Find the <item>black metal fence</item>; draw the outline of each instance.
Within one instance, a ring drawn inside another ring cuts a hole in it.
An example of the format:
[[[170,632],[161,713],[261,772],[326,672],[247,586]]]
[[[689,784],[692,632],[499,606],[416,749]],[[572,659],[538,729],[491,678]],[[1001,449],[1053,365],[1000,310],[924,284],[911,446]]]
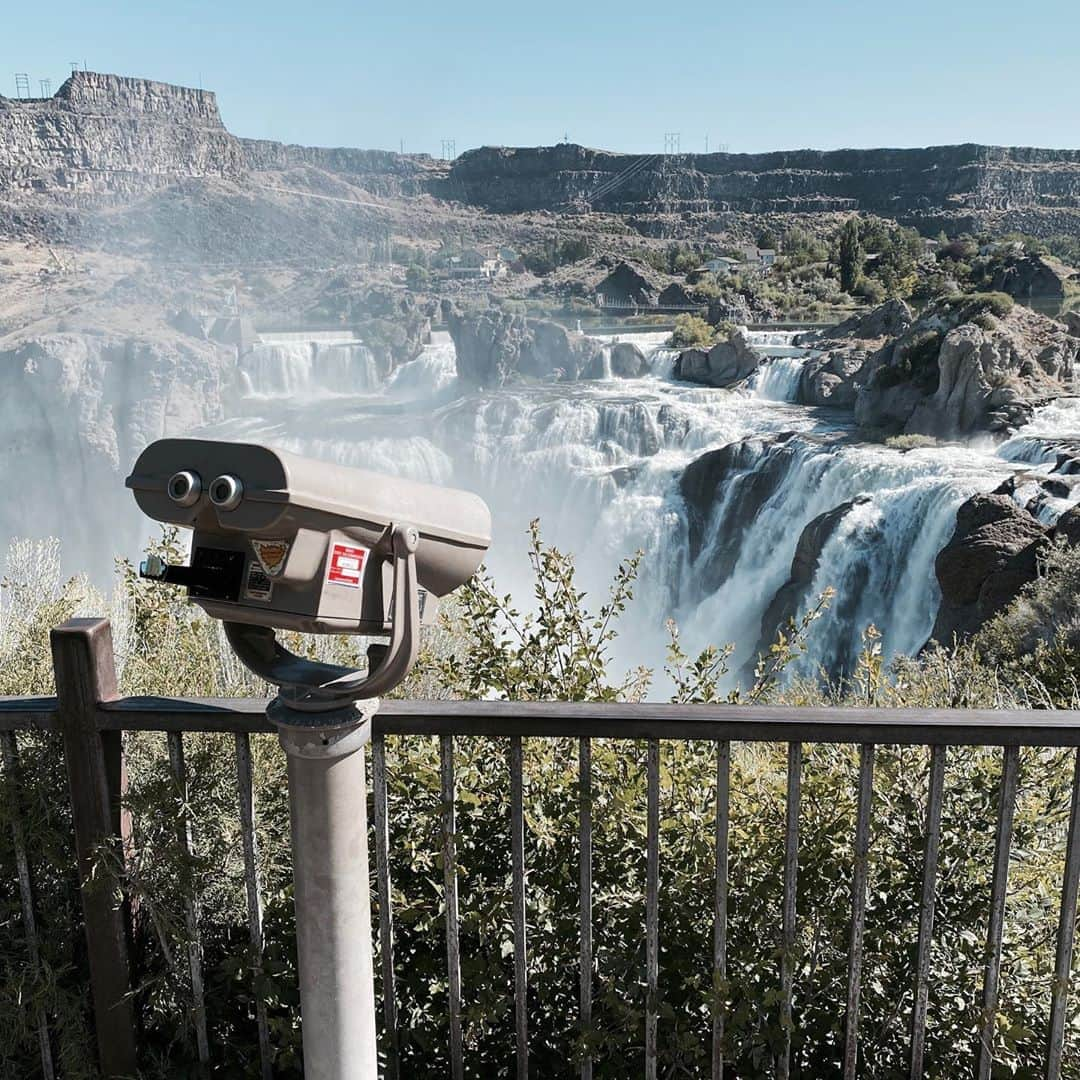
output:
[[[645,1050],[642,1072],[648,1080],[657,1077],[660,859],[660,740],[704,740],[715,744],[714,974],[724,980],[727,971],[729,798],[731,742],[780,742],[788,745],[779,1004],[786,1039],[775,1064],[778,1078],[790,1074],[803,746],[809,743],[855,743],[860,749],[842,1075],[858,1076],[860,995],[876,745],[917,745],[931,748],[916,974],[911,990],[910,1077],[922,1078],[947,747],[1001,746],[1002,761],[984,969],[977,1077],[991,1077],[1006,899],[1021,746],[1080,748],[1080,712],[916,710],[482,702],[387,702],[375,719],[372,745],[375,852],[387,1074],[400,1077],[389,854],[392,823],[387,813],[386,735],[438,735],[440,747],[445,918],[451,1070],[455,1080],[464,1076],[456,843],[454,739],[481,736],[506,738],[509,776],[517,1076],[529,1077],[527,918],[522,738],[577,738],[579,750],[580,1020],[587,1028],[593,1009],[592,874],[593,802],[591,739],[647,740]],[[52,632],[57,697],[0,699],[0,743],[5,771],[17,774],[19,730],[53,731],[63,740],[80,874],[85,883],[98,846],[114,844],[120,857],[129,828],[121,805],[126,783],[121,731],[167,732],[171,767],[181,790],[186,790],[183,732],[214,732],[233,736],[253,964],[259,969],[263,935],[249,735],[273,731],[264,716],[265,700],[122,698],[117,693],[110,628],[106,620],[74,620]],[[109,1077],[134,1076],[138,1051],[124,908],[115,895],[83,885],[82,894],[93,1005],[102,1072]],[[1080,876],[1080,749],[1075,763],[1044,1071],[1049,1080],[1061,1077]],[[191,899],[186,908],[193,1011],[200,1059],[209,1062],[197,907]],[[25,839],[16,816],[12,833],[30,964],[39,962],[34,903]],[[721,1009],[713,1018],[712,1077],[724,1077],[724,1016]],[[271,1046],[264,1007],[257,1016],[263,1077],[272,1076]],[[47,1016],[38,1015],[43,1074],[54,1077]],[[594,1062],[586,1055],[579,1066],[582,1080],[591,1079]],[[180,823],[178,841],[189,849],[188,825]]]

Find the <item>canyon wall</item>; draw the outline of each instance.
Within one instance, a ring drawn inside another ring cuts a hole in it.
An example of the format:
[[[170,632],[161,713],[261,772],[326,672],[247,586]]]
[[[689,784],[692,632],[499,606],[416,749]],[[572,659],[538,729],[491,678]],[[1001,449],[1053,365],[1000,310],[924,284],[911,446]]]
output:
[[[666,209],[675,211],[802,212],[862,210],[892,217],[936,211],[1001,211],[1023,208],[1080,209],[1080,152],[968,145],[905,150],[792,151],[761,154],[656,155],[638,157],[565,145],[523,149],[487,147],[464,153],[455,163],[445,185],[446,192],[495,212],[519,212],[581,203],[603,211],[630,214]]]

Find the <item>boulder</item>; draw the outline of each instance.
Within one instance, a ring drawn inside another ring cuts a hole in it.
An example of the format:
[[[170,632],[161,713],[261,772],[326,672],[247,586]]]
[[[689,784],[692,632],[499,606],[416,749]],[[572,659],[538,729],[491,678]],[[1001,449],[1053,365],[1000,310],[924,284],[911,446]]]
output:
[[[685,287],[676,281],[666,287],[659,295],[658,303],[663,306],[693,306],[696,302]]]
[[[787,581],[779,588],[763,614],[759,639],[754,654],[755,658],[767,652],[776,639],[778,631],[782,630],[792,618],[798,618],[809,604],[815,600],[810,594],[824,548],[844,519],[852,509],[869,501],[869,496],[859,496],[820,515],[808,523],[800,535]],[[839,597],[839,604],[851,598]],[[835,611],[831,617],[837,617]]]
[[[1080,310],[1071,310],[1064,313],[1062,317],[1067,332],[1070,336],[1080,338]]]
[[[624,378],[638,378],[646,371],[646,359],[644,354],[638,346],[630,342],[617,342],[612,346],[610,360],[611,372],[614,376]]]
[[[634,303],[644,306],[651,306],[657,303],[661,288],[654,276],[647,268],[622,260],[596,287],[596,292],[602,296],[607,303]]]
[[[959,507],[954,535],[936,558],[935,571],[941,591],[941,601],[931,638],[946,645],[974,634],[984,623],[1002,610],[1018,595],[1022,587],[1037,577],[1039,552],[1048,541],[1049,530],[1005,493],[975,495]]]
[[[463,313],[447,302],[444,306],[444,316],[455,346],[457,374],[462,380],[478,387],[495,388],[522,378],[565,381],[599,377],[603,372],[602,344],[552,321],[531,319],[492,308],[476,313]]]
[[[796,450],[793,433],[787,432],[768,438],[748,438],[706,453],[688,465],[680,478],[680,490],[687,512],[687,538],[689,561],[698,564],[695,570],[700,589],[705,592],[714,590],[731,574],[737,560],[745,527],[761,509],[783,481]],[[706,546],[710,520],[721,501],[725,507],[725,520],[735,525],[714,544]]]
[[[169,325],[183,334],[205,341],[208,335],[208,324],[213,320],[194,314],[189,308],[184,308],[175,312],[168,320]]]
[[[1060,516],[1053,530],[1055,538],[1061,538],[1071,545],[1080,544],[1080,506],[1073,506]]]
[[[1066,291],[1065,283],[1070,276],[1060,265],[1053,265],[1041,256],[1012,257],[996,270],[992,281],[992,289],[1019,298],[1047,297],[1052,298],[1064,298]]]
[[[830,407],[853,408],[857,399],[858,381],[872,356],[868,350],[861,348],[833,348],[819,355],[812,356],[806,361],[801,375],[798,400],[803,404]]]
[[[723,388],[730,387],[742,381],[755,371],[762,357],[750,344],[746,332],[738,328],[727,341],[719,342],[706,351],[699,349],[684,350],[676,360],[673,376],[677,379]]]

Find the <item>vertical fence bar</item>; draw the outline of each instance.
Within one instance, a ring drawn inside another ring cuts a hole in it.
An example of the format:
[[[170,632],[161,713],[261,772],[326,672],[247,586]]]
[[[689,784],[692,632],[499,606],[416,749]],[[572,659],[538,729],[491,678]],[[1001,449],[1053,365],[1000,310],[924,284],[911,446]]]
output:
[[[529,1060],[527,1006],[527,961],[523,789],[523,750],[521,736],[511,736],[509,749],[513,919],[514,931],[514,983],[516,1050],[516,1069],[518,1080],[527,1080],[529,1073]]]
[[[127,1077],[137,1074],[136,1021],[132,998],[127,926],[123,902],[108,885],[92,878],[100,851],[109,850],[118,863],[124,858],[119,828],[118,792],[110,789],[109,776],[122,777],[122,763],[116,760],[122,752],[120,739],[103,740],[95,722],[98,703],[117,698],[111,630],[107,619],[73,619],[50,634],[57,688],[58,712],[68,774],[95,1025],[101,1071],[106,1078]]]
[[[781,955],[781,986],[780,1015],[782,1030],[782,1048],[778,1057],[776,1070],[777,1080],[789,1080],[791,1067],[791,1054],[793,1023],[792,1012],[794,974],[794,954],[796,934],[799,827],[803,749],[801,743],[793,742],[788,745],[787,785]]]
[[[645,1072],[646,1080],[656,1080],[657,1070],[658,947],[659,849],[659,740],[650,738],[647,745],[647,869],[646,892],[646,987]]]
[[[454,759],[453,736],[442,735],[440,739],[440,752],[444,877],[444,896],[446,915],[446,938],[447,944],[451,1074],[453,1080],[464,1080],[461,1017],[461,985],[458,898],[456,866],[456,829]]]
[[[871,744],[865,744],[860,747],[859,783],[852,892],[852,921],[849,954],[847,1009],[844,1061],[844,1080],[855,1080],[857,1074],[858,1038],[863,950],[863,937],[865,922],[875,746]]]
[[[714,841],[715,863],[714,934],[713,974],[715,987],[721,987],[713,1020],[712,1045],[712,1080],[723,1080],[724,1065],[723,1061],[726,1001],[728,894],[728,843],[730,812],[730,742],[722,741],[717,744],[716,759],[716,811]]]
[[[912,1016],[912,1035],[910,1080],[922,1080],[931,955],[936,904],[936,891],[946,757],[946,746],[933,746],[931,752],[926,827],[926,842],[920,910],[915,997]]]
[[[193,887],[185,891],[184,902],[185,924],[193,1009],[193,1018],[200,1071],[205,1075],[209,1066],[209,1053],[203,972],[203,953],[199,922],[199,902]],[[169,732],[167,737],[171,767],[182,803],[182,810],[177,822],[177,841],[186,861],[190,864],[192,853],[192,833],[183,739],[181,732]]]
[[[385,736],[377,734],[372,737],[374,819],[375,829],[375,857],[378,900],[382,1003],[385,1030],[387,1042],[387,1080],[397,1080],[400,1075],[400,1051],[394,965],[392,890],[389,853],[389,828]]]
[[[1052,985],[1046,1075],[1047,1080],[1060,1080],[1068,995],[1072,963],[1078,896],[1080,885],[1080,751],[1076,751],[1070,817],[1057,939],[1057,948],[1054,980]]]
[[[1007,745],[1004,749],[1002,775],[1000,787],[990,914],[985,955],[985,970],[977,1074],[978,1080],[990,1080],[993,1058],[993,1045],[998,998],[1004,916],[1018,776],[1019,747]]]
[[[578,746],[579,756],[579,841],[580,995],[580,1020],[584,1038],[590,1039],[592,1016],[592,773],[591,742],[590,738],[580,738]],[[593,1062],[587,1046],[583,1052],[580,1071],[581,1080],[592,1080]]]
[[[18,801],[22,789],[15,732],[0,732],[0,751],[12,796],[11,831],[19,886],[23,923],[30,971],[36,981],[41,971],[39,944],[33,900],[33,891]],[[54,1080],[55,1073],[46,1014],[43,1004],[38,1004],[36,1017],[42,1068],[43,1080]]]
[[[259,984],[263,974],[263,911],[258,866],[258,848],[256,835],[252,760],[249,734],[240,733],[235,736],[236,763],[237,769],[239,812],[244,862],[245,885],[251,955],[251,962],[260,1062],[260,1073],[262,1080],[272,1080],[273,1056],[270,1041],[265,997]]]

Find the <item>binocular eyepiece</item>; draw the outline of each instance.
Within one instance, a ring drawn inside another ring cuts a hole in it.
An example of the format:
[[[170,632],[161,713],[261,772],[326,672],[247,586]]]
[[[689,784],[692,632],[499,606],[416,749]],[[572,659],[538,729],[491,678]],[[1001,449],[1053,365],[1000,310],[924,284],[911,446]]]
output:
[[[315,461],[256,445],[192,439],[165,439],[150,445],[140,456],[126,482],[141,509],[152,519],[193,529],[191,565],[178,568],[150,558],[141,569],[147,578],[188,587],[190,599],[224,622],[241,659],[268,680],[283,686],[296,676],[295,668],[268,667],[266,635],[278,629],[317,633],[391,635],[385,669],[396,645],[415,656],[420,621],[432,618],[436,600],[464,583],[476,570],[490,543],[491,518],[486,504],[475,494]]]

